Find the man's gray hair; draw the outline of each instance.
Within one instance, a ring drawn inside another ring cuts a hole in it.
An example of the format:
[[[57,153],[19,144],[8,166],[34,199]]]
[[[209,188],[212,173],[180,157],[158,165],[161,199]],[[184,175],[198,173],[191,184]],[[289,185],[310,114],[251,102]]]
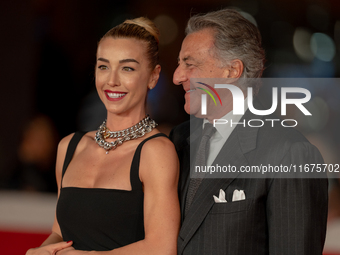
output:
[[[238,11],[231,9],[223,9],[218,11],[212,12],[202,15],[198,14],[190,18],[187,25],[186,30],[187,35],[210,27],[214,31],[215,47],[214,56],[221,61],[222,65],[228,65],[232,59],[238,59],[243,62],[244,68],[241,78],[260,78],[264,69],[265,53],[261,45],[261,36],[257,27],[241,15]]]

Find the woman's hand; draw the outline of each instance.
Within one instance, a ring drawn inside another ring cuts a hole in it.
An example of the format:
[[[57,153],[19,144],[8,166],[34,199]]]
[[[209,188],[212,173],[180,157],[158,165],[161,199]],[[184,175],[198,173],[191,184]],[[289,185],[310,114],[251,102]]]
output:
[[[89,253],[91,252],[85,251],[76,250],[72,247],[68,247],[68,248],[63,249],[59,251],[58,251],[56,255],[84,255]],[[91,253],[92,255],[92,252]]]
[[[75,255],[75,249],[73,247],[69,247],[64,249],[63,249],[59,251],[56,255]]]
[[[70,242],[60,242],[43,246],[35,248],[29,249],[26,253],[26,255],[56,255],[57,252],[66,248],[67,248],[71,247],[72,243],[72,241],[68,241]]]

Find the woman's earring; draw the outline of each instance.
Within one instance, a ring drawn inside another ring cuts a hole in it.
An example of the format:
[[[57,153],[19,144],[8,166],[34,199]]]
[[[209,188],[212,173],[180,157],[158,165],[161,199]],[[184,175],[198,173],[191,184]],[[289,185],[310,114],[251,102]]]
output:
[[[151,90],[154,88],[151,86],[148,88]]]

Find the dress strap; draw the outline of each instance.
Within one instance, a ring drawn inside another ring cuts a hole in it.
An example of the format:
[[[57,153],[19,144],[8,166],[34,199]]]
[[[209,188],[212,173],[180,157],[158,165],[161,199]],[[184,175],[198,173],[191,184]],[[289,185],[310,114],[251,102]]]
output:
[[[162,136],[169,138],[163,133],[158,133],[145,139],[139,144],[135,152],[132,162],[130,172],[130,178],[132,189],[132,190],[141,189],[142,189],[142,184],[139,178],[139,174],[140,158],[141,151],[142,147],[145,143],[146,142],[151,139]]]
[[[85,133],[88,133],[83,131],[82,131],[79,131],[75,132],[69,143],[66,154],[63,166],[62,173],[62,179],[70,162],[71,161],[76,148],[79,142]]]

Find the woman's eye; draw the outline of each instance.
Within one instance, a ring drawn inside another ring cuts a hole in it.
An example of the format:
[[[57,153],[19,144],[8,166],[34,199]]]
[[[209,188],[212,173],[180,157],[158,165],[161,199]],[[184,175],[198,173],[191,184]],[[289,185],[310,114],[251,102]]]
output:
[[[101,70],[107,70],[108,68],[108,67],[104,65],[101,65],[97,67]]]
[[[133,71],[136,70],[130,67],[123,67],[122,70],[127,71]]]

